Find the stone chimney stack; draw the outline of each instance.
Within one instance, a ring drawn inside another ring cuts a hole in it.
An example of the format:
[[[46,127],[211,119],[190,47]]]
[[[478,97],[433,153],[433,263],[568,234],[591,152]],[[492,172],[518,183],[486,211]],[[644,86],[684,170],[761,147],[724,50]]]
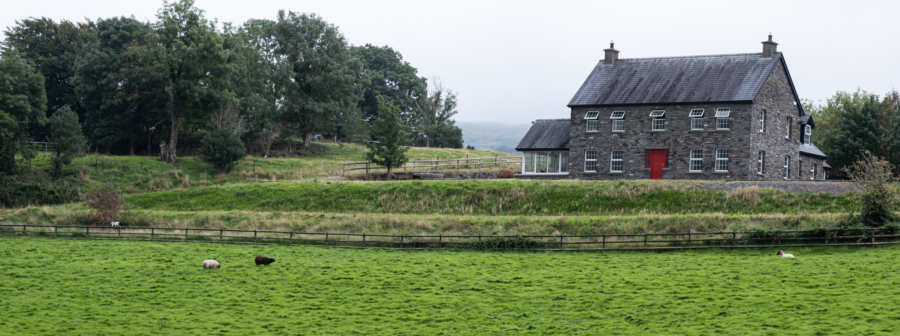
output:
[[[618,57],[619,50],[614,49],[614,43],[611,41],[609,49],[604,49],[605,53],[604,64],[612,64]]]
[[[762,42],[763,46],[763,51],[762,56],[765,57],[770,57],[777,52],[777,47],[778,43],[772,41],[772,35],[771,32],[768,36],[768,41],[764,41]]]

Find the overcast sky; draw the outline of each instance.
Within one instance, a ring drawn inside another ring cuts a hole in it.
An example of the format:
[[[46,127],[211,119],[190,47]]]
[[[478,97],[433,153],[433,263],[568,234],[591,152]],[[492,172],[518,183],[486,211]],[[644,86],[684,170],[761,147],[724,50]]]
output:
[[[603,58],[603,51],[612,39],[623,58],[762,52],[761,43],[770,31],[784,55],[801,98],[823,101],[837,91],[852,91],[859,88],[882,95],[900,84],[900,32],[896,19],[900,11],[900,1],[560,1],[377,1],[197,0],[209,19],[239,23],[252,18],[275,19],[278,9],[315,13],[337,26],[352,45],[388,45],[398,51],[425,77],[439,76],[459,96],[458,120],[527,123],[534,119],[569,117],[566,105],[597,62]],[[0,15],[0,27],[14,26],[16,19],[41,16],[74,21],[132,15],[143,21],[153,21],[162,1],[81,0],[77,1],[30,1],[4,1]]]

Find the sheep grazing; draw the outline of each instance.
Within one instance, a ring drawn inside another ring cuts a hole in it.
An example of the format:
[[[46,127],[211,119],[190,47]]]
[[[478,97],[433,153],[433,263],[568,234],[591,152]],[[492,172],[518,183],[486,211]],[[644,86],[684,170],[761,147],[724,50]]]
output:
[[[216,268],[220,268],[220,264],[217,261],[213,260],[209,259],[211,260],[205,260],[203,263],[204,270],[205,269]]]
[[[778,250],[780,251],[776,254],[778,255],[785,258],[794,258],[794,255],[785,253],[781,250]]]
[[[259,256],[259,255],[255,257],[255,262],[257,266],[261,264],[266,266],[270,264],[275,261],[275,259],[266,257],[264,256]]]

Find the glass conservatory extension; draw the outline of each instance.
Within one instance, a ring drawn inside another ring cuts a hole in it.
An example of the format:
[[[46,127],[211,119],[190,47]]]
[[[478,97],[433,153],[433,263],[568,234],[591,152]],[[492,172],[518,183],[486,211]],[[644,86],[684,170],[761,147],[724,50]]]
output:
[[[523,153],[522,168],[522,175],[568,175],[568,165],[569,151],[528,151]]]

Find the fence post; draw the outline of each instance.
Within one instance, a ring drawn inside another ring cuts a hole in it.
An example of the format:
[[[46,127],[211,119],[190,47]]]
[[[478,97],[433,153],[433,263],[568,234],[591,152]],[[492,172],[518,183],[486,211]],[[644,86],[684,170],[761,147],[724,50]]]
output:
[[[121,239],[121,227],[118,227],[117,229],[118,233],[117,231],[118,235],[118,239]]]
[[[365,165],[366,174],[370,173],[369,172],[370,167],[370,163],[368,162],[366,162]]]
[[[688,232],[688,247],[690,248],[692,245],[691,229],[689,229]]]
[[[54,226],[54,238],[57,238],[57,234],[58,228],[57,226]]]
[[[89,232],[90,226],[86,227],[86,238],[89,237]],[[24,234],[24,226],[23,228],[23,236]]]
[[[825,245],[828,245],[828,231],[829,230],[825,229]]]
[[[363,246],[365,249],[366,245],[366,235],[364,232],[363,237]]]
[[[289,245],[292,245],[293,244],[292,240],[293,242],[293,232],[290,232],[289,241]]]
[[[151,240],[155,240],[155,228],[151,228]]]
[[[563,235],[560,235],[560,239],[559,248],[562,249],[563,243]]]
[[[440,234],[439,237],[439,249],[442,249],[442,234]]]
[[[871,234],[871,244],[874,249],[875,243],[875,230],[876,230],[873,226]]]
[[[223,241],[223,231],[225,230],[221,229],[220,230],[220,241]]]
[[[400,238],[400,248],[403,248],[404,238],[404,237],[401,233]]]
[[[22,231],[23,233],[23,237],[26,236],[26,225],[23,225],[23,231]]]
[[[188,228],[185,228],[185,239],[187,242],[188,238]]]
[[[644,247],[643,251],[646,252],[647,245],[648,233],[645,233],[644,236]]]
[[[732,248],[733,251],[736,245],[736,231],[733,230]]]
[[[330,233],[326,233],[325,236],[325,245],[328,246],[329,234]]]
[[[602,239],[602,251],[605,251],[606,238],[606,234],[603,234]]]
[[[253,242],[256,243],[257,241],[257,230],[254,230],[254,238]]]

